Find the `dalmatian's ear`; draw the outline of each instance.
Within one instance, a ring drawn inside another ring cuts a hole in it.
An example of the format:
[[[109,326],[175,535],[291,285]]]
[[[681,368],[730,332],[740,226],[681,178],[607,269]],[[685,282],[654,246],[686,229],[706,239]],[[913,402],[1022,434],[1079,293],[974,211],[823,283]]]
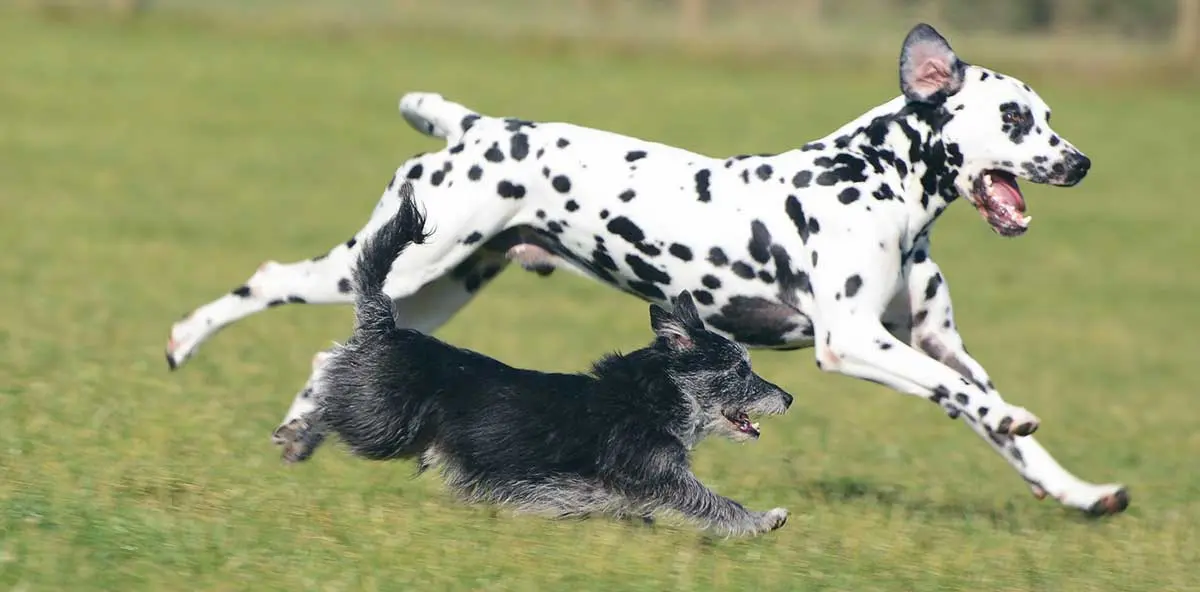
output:
[[[906,36],[899,59],[899,70],[901,91],[910,102],[928,102],[939,96],[943,98],[957,92],[962,86],[966,67],[957,57],[947,41],[930,25],[922,23],[914,27]]]

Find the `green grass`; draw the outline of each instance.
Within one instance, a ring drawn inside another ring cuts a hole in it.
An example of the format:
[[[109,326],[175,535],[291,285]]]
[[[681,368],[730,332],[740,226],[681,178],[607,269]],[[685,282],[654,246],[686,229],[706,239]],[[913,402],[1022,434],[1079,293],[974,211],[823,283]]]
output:
[[[536,51],[501,44],[434,38],[349,40],[196,29],[154,20],[127,27],[91,22],[58,25],[0,12],[0,546],[0,588],[27,590],[442,589],[1181,590],[1199,581],[1200,443],[1193,410],[1200,385],[1197,254],[1194,138],[1200,137],[1194,90],[1082,85],[1029,77],[1055,108],[1057,128],[1094,157],[1094,173],[1073,191],[1027,186],[1035,227],[1021,240],[1000,240],[966,206],[953,207],[938,228],[935,253],[950,279],[966,339],[1008,397],[1042,416],[1041,439],[1069,468],[1087,479],[1129,483],[1135,502],[1126,515],[1094,522],[1032,498],[1018,478],[968,431],[928,405],[877,386],[817,372],[809,352],[754,354],[761,373],[798,395],[790,414],[765,422],[765,438],[749,446],[707,441],[695,453],[696,471],[710,485],[759,509],[785,505],[794,513],[785,529],[750,542],[713,540],[670,520],[651,530],[599,520],[557,523],[455,504],[432,476],[413,480],[411,464],[359,462],[332,445],[302,467],[282,468],[268,437],[307,372],[310,355],[349,330],[350,308],[284,307],[237,324],[215,338],[179,373],[168,374],[161,355],[168,328],[179,315],[244,281],[264,259],[295,260],[322,252],[360,227],[398,163],[414,152],[438,147],[403,124],[394,103],[407,90],[437,90],[486,112],[575,121],[718,154],[782,150],[818,136],[896,93],[893,71],[868,68],[805,70],[802,63],[731,69],[682,59]],[[637,347],[649,338],[643,303],[560,273],[549,280],[515,272],[502,277],[438,335],[518,365],[551,370],[576,370],[604,351]],[[955,41],[969,59],[970,40]]]

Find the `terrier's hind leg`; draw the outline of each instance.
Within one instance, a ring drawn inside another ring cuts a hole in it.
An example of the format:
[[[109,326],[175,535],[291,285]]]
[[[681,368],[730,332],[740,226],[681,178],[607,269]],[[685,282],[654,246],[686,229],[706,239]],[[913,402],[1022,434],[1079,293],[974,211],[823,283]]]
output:
[[[481,249],[449,273],[431,282],[412,294],[394,301],[399,325],[426,333],[432,333],[447,322],[504,269],[508,263],[503,254]],[[318,407],[320,395],[317,385],[328,352],[321,352],[314,356],[312,370],[304,386],[296,395],[282,422],[272,434],[272,442],[283,447],[284,461],[295,462],[306,460],[323,441],[319,438],[313,438],[309,434],[316,422],[309,417]]]

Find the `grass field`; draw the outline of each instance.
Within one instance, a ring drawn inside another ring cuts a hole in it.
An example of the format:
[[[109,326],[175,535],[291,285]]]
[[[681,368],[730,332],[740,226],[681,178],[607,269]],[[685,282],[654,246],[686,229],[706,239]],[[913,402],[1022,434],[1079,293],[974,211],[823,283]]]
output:
[[[798,590],[1183,590],[1200,582],[1200,432],[1197,428],[1200,275],[1195,182],[1196,88],[1156,89],[1121,79],[1106,87],[1027,77],[1055,108],[1055,126],[1094,158],[1094,173],[1073,191],[1025,185],[1036,223],[1019,241],[997,238],[965,205],[951,209],[938,227],[935,252],[955,291],[958,319],[973,354],[985,363],[1007,398],[1041,415],[1041,441],[1080,477],[1130,484],[1134,503],[1125,515],[1094,522],[1032,498],[1018,478],[967,430],[928,405],[877,386],[818,373],[809,352],[754,354],[761,373],[798,395],[789,415],[764,422],[764,439],[750,446],[708,441],[696,451],[696,471],[712,486],[757,508],[788,507],[793,514],[785,529],[751,541],[713,540],[670,520],[650,529],[597,520],[556,523],[454,504],[433,476],[412,479],[412,464],[370,464],[329,445],[306,465],[283,468],[268,437],[305,375],[313,352],[349,331],[350,308],[284,307],[235,325],[208,343],[188,366],[171,375],[161,359],[168,328],[179,315],[239,284],[265,259],[293,260],[318,254],[356,231],[402,159],[437,145],[409,130],[394,108],[402,91],[437,90],[487,112],[580,122],[719,154],[787,150],[896,95],[891,67],[807,70],[800,63],[734,68],[663,56],[634,58],[527,49],[458,39],[335,39],[193,28],[152,20],[129,26],[95,23],[54,24],[0,12],[0,482],[0,588],[18,590],[781,589]],[[560,273],[547,280],[511,271],[438,335],[520,366],[573,371],[606,350],[636,348],[649,338],[644,304]],[[970,60],[970,41],[956,40],[956,48]]]

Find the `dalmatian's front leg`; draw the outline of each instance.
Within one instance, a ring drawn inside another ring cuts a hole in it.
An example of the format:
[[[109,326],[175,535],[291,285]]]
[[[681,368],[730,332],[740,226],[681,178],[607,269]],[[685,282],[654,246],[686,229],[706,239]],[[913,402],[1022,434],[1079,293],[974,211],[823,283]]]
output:
[[[900,284],[899,256],[886,250],[870,250],[866,253],[852,253],[843,245],[837,259],[821,260],[821,266],[811,268],[811,298],[815,315],[817,365],[822,369],[884,384],[900,392],[920,396],[960,415],[967,421],[981,424],[988,432],[1006,436],[1027,436],[1037,429],[1039,421],[1033,414],[1022,408],[1008,404],[995,392],[962,376],[953,368],[920,352],[887,331],[880,319]]]
[[[955,325],[949,287],[937,264],[929,257],[927,244],[916,248],[907,281],[907,298],[911,312],[911,323],[906,319],[895,319],[894,324],[908,324],[911,328],[911,343],[930,357],[952,368],[976,386],[999,398],[995,388],[984,367],[969,355]],[[1123,511],[1130,502],[1125,486],[1115,484],[1096,485],[1079,479],[1064,468],[1032,437],[1016,438],[989,431],[977,422],[965,422],[1014,468],[1030,486],[1035,496],[1040,499],[1051,496],[1065,505],[1095,514],[1109,514]]]

